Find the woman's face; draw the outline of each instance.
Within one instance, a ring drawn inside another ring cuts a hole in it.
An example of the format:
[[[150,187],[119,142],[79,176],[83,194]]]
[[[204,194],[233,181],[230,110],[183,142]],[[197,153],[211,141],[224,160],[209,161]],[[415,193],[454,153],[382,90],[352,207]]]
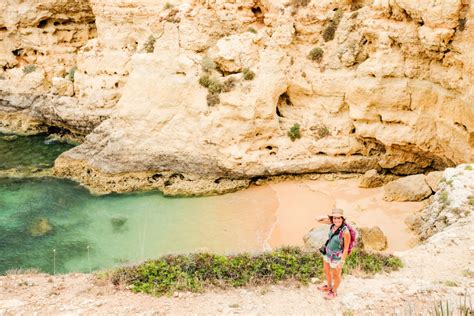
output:
[[[343,218],[339,216],[333,216],[332,219],[335,226],[337,227],[341,226],[343,222]]]

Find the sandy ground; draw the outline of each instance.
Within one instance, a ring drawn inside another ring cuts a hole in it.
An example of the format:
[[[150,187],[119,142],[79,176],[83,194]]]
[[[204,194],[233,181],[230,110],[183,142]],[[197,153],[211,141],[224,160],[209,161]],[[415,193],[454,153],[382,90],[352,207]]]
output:
[[[405,223],[405,218],[424,207],[422,202],[387,202],[383,200],[383,188],[362,189],[357,186],[358,179],[346,179],[336,181],[316,180],[292,181],[270,184],[270,186],[276,193],[278,204],[276,212],[276,221],[270,235],[269,244],[272,248],[284,245],[303,245],[302,237],[314,227],[323,225],[316,222],[315,218],[326,214],[333,208],[337,206],[345,211],[348,219],[361,227],[371,227],[376,226],[380,227],[387,237],[388,245],[386,252],[405,250],[413,246],[416,239],[413,233],[409,231]]]
[[[275,222],[269,233],[268,243],[273,247],[283,244],[301,244],[303,235],[315,226],[314,218],[325,213],[335,205],[345,209],[349,217],[362,226],[379,225],[388,236],[390,249],[403,259],[405,267],[389,275],[381,274],[371,278],[352,276],[345,276],[337,298],[326,302],[316,288],[317,284],[299,287],[295,285],[276,285],[264,287],[227,290],[212,290],[201,294],[177,293],[170,297],[153,297],[141,294],[134,294],[125,289],[113,287],[109,282],[96,279],[95,275],[79,274],[70,274],[62,276],[52,276],[40,274],[7,275],[0,278],[0,315],[106,315],[111,314],[128,315],[132,314],[147,315],[202,315],[225,314],[260,315],[369,315],[391,314],[404,315],[426,314],[434,309],[432,304],[441,300],[450,302],[451,308],[463,300],[466,291],[474,306],[474,278],[470,271],[474,271],[474,234],[473,215],[451,226],[431,238],[428,243],[407,250],[412,236],[407,232],[403,223],[405,217],[421,207],[421,203],[383,203],[381,189],[357,189],[355,180],[343,180],[338,182],[319,181],[285,182],[270,185],[277,197],[279,202],[275,217]]]

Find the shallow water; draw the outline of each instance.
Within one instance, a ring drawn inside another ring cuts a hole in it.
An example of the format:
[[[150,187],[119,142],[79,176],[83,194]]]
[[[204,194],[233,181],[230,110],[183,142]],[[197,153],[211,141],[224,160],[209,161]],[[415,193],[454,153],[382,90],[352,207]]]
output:
[[[256,188],[247,192],[222,196],[197,198],[168,198],[158,193],[94,196],[81,186],[71,181],[50,178],[22,179],[0,178],[0,273],[17,268],[37,268],[48,273],[62,273],[74,271],[87,272],[119,265],[125,263],[132,263],[170,253],[184,253],[196,251],[211,251],[221,253],[262,250],[275,217],[275,194],[270,188]],[[67,146],[49,141],[39,136],[32,139],[23,137],[0,144],[0,165],[2,169],[22,166],[51,166],[54,160]],[[262,194],[253,194],[252,191],[261,191]]]

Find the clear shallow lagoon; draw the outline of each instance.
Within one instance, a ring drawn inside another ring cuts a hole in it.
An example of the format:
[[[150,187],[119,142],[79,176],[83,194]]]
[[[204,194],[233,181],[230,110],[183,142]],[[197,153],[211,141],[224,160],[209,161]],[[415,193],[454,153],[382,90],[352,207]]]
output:
[[[262,250],[275,218],[275,194],[270,188],[254,188],[265,191],[260,194],[242,192],[213,197],[193,198],[168,198],[158,193],[146,193],[119,195],[94,196],[81,186],[71,181],[49,178],[22,179],[0,178],[0,273],[17,268],[36,268],[49,273],[62,273],[74,271],[87,272],[140,261],[169,253],[184,253],[203,250],[224,253]],[[16,140],[6,142],[0,140],[0,170],[19,166],[50,165],[60,153],[70,147],[50,141],[39,135],[34,139],[21,137]],[[5,143],[10,149],[6,152]]]

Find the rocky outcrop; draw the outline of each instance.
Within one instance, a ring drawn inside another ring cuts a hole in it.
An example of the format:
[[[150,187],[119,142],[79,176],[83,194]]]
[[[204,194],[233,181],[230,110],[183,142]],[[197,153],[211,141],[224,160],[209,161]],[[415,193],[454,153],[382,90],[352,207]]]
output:
[[[316,227],[314,228],[303,237],[304,244],[306,249],[313,251],[318,251],[321,246],[323,246],[328,238],[328,235],[329,229],[327,225],[322,225],[324,226]]]
[[[418,234],[420,239],[424,240],[447,227],[469,216],[474,212],[474,164],[468,165],[461,165],[455,168],[449,168],[444,171],[443,178],[439,185],[439,189],[433,197],[430,204],[419,213],[415,214],[408,219],[407,225]]]
[[[420,201],[428,197],[432,194],[432,190],[428,185],[425,179],[425,175],[412,175],[390,182],[383,187],[384,191],[384,200],[389,201]]]
[[[379,187],[387,183],[396,179],[397,179],[397,176],[393,175],[387,175],[379,174],[375,168],[364,173],[359,179],[359,184],[358,186],[362,188],[372,188]]]
[[[30,229],[31,236],[36,237],[40,237],[49,233],[53,230],[53,227],[49,222],[47,218],[41,218],[36,220],[33,224]]]
[[[138,0],[51,0],[39,2],[28,0],[21,3],[14,1],[1,4],[0,35],[0,130],[30,133],[56,126],[80,136],[88,135],[80,146],[62,155],[56,163],[56,174],[78,180],[102,193],[155,188],[178,194],[201,194],[205,192],[224,192],[242,187],[254,177],[319,172],[364,172],[373,168],[405,176],[474,160],[474,114],[471,102],[474,96],[474,40],[471,20],[474,16],[472,1],[427,1],[423,3],[408,1],[286,1],[171,1],[166,5]],[[150,183],[149,176],[162,174],[158,184]],[[296,125],[298,137],[290,138],[287,132]]]
[[[387,239],[383,232],[378,226],[370,227],[361,227],[360,230],[361,239],[364,250],[377,251],[382,251],[386,249],[388,244],[387,243]]]

